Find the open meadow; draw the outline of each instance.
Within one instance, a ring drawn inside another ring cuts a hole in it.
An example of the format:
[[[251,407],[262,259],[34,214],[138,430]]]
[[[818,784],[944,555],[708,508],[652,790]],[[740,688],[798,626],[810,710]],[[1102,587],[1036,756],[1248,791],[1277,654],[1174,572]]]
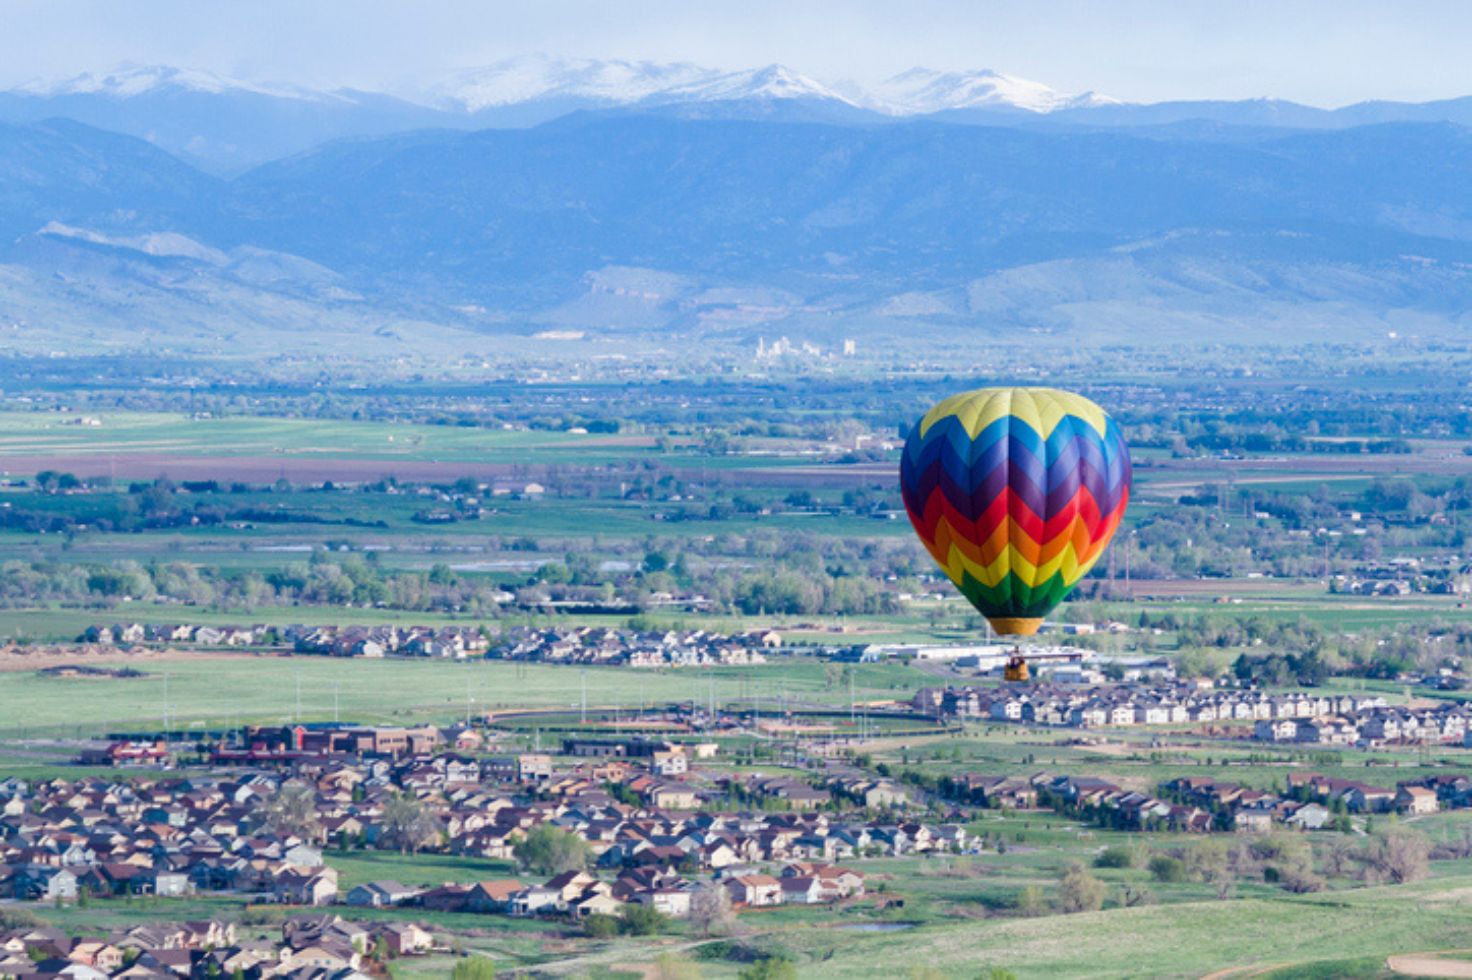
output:
[[[96,737],[106,730],[158,729],[166,723],[175,730],[218,729],[230,725],[332,720],[335,712],[345,720],[393,724],[449,724],[464,719],[467,708],[477,717],[513,709],[581,710],[584,679],[589,712],[629,714],[674,702],[715,698],[723,704],[746,698],[772,712],[784,699],[825,702],[847,709],[850,689],[836,687],[831,674],[814,661],[692,670],[642,670],[602,667],[579,668],[486,661],[448,663],[424,660],[262,656],[242,654],[203,657],[101,658],[98,662],[131,663],[143,677],[54,676],[26,670],[0,674],[0,730],[10,736],[48,732]],[[866,667],[856,674],[856,694],[862,697],[905,697],[928,679],[921,672],[897,665]]]

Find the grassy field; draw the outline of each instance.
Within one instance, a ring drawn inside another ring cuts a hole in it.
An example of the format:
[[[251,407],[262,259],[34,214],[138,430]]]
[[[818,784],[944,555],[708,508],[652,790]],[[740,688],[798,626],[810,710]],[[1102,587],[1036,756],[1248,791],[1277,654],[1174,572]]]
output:
[[[283,724],[296,719],[298,682],[302,720],[332,720],[335,706],[342,718],[385,723],[445,723],[464,718],[468,696],[474,714],[509,708],[581,708],[582,677],[578,668],[485,661],[445,662],[244,655],[211,659],[125,660],[148,675],[140,678],[60,678],[29,671],[0,674],[0,731],[12,738],[57,729],[55,733],[91,735],[129,725],[157,729],[167,713],[175,730],[252,722]],[[628,711],[641,705],[707,697],[714,681],[716,699],[723,701],[746,695],[763,697],[769,709],[783,696],[848,705],[848,687],[838,691],[823,664],[799,658],[785,664],[695,671],[587,668],[588,708]],[[896,665],[869,667],[858,674],[858,695],[890,698],[927,683],[925,674]]]
[[[943,921],[889,932],[854,931],[839,923],[788,928],[746,940],[747,946],[797,958],[799,976],[821,978],[934,976],[969,980],[996,966],[1013,971],[1019,978],[1196,978],[1230,967],[1293,967],[1285,976],[1376,976],[1372,973],[1347,972],[1347,962],[1368,961],[1354,968],[1372,970],[1394,953],[1465,947],[1471,939],[1472,877],[1454,877],[1410,885],[1301,897],[1283,895],[1116,909],[1067,916]],[[559,974],[573,975],[597,960],[605,964],[634,959],[626,949],[584,959]],[[728,962],[701,963],[705,978],[735,977],[739,966]],[[658,954],[651,949],[637,958],[648,963]],[[1321,962],[1328,972],[1310,969]]]
[[[869,935],[832,944],[833,955],[803,967],[804,977],[872,977],[904,975],[914,962],[924,962],[948,976],[973,976],[990,966],[1003,966],[1021,977],[1197,977],[1232,965],[1289,964],[1465,946],[1469,937],[1469,914],[1472,910],[1472,877],[1405,886],[1378,888],[1323,897],[1259,899],[1123,909],[1070,916],[933,926],[910,932]],[[833,943],[829,937],[802,936],[804,951],[815,952]]]
[[[327,863],[339,873],[339,889],[344,892],[369,881],[389,879],[414,887],[435,887],[448,882],[471,883],[487,880],[511,878],[517,876],[512,862],[436,854],[405,855],[389,851],[329,851],[323,856]]]
[[[177,456],[247,457],[283,460],[283,466],[294,460],[367,460],[382,464],[382,473],[391,475],[395,464],[442,463],[538,465],[561,462],[596,467],[635,458],[661,458],[667,466],[695,471],[810,466],[817,457],[790,455],[737,455],[705,458],[657,451],[654,435],[605,435],[566,431],[503,430],[476,426],[434,425],[392,422],[255,417],[197,419],[170,413],[116,412],[91,414],[101,425],[78,425],[78,416],[48,412],[0,412],[0,469],[13,474],[34,474],[33,460],[54,457],[116,457],[116,464],[130,470],[126,458]],[[774,447],[792,451],[809,444],[800,440],[789,447],[779,443]]]

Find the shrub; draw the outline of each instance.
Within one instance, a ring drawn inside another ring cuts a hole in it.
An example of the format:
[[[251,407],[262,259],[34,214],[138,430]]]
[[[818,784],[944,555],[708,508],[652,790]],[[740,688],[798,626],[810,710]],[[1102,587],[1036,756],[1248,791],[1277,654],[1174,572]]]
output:
[[[639,936],[654,935],[664,930],[668,922],[667,916],[650,906],[634,903],[623,905],[620,914],[623,930],[630,935]]]
[[[1187,875],[1185,862],[1178,858],[1165,855],[1158,855],[1151,858],[1149,864],[1149,869],[1153,877],[1158,881],[1168,883],[1177,883],[1185,880]]]
[[[698,964],[692,959],[667,951],[656,960],[654,974],[656,980],[701,980],[702,972]]]
[[[1130,848],[1123,846],[1112,846],[1107,848],[1096,857],[1094,865],[1099,868],[1112,868],[1119,869],[1132,867],[1134,863],[1134,858]]]
[[[1045,901],[1042,889],[1035,885],[1029,885],[1020,890],[1014,904],[1016,909],[1020,915],[1031,917],[1043,914],[1045,907]]]
[[[790,960],[780,956],[775,956],[760,960],[748,967],[741,970],[738,975],[739,980],[797,980],[797,972],[794,963]]]
[[[617,935],[619,928],[619,921],[616,917],[601,913],[593,913],[587,917],[584,923],[585,932],[590,937],[598,939],[606,939]]]
[[[7,930],[38,927],[47,924],[27,909],[10,907],[0,907],[0,929]]]
[[[1106,889],[1104,883],[1090,875],[1083,865],[1076,862],[1070,862],[1064,871],[1059,887],[1058,905],[1061,911],[1065,913],[1096,911],[1102,908]]]
[[[452,980],[495,980],[497,973],[496,964],[485,956],[477,955],[463,959],[456,963],[452,971]]]

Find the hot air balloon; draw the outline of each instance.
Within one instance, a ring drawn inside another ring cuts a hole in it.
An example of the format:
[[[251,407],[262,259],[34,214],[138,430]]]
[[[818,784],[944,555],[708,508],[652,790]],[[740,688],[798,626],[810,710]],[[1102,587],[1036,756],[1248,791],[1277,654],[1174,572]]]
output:
[[[909,435],[901,464],[901,487],[905,506],[917,533],[939,566],[1000,635],[1033,635],[1045,616],[1093,566],[1117,529],[1127,505],[1132,468],[1119,426],[1093,402],[1079,395],[1047,388],[985,388],[946,398],[928,412]]]

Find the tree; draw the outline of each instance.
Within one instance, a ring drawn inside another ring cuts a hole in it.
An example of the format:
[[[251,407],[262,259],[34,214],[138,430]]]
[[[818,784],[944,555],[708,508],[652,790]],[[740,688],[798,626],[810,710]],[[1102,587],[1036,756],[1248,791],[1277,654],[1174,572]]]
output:
[[[1209,839],[1186,852],[1186,862],[1189,873],[1200,881],[1208,883],[1218,883],[1229,876],[1229,861],[1226,845],[1219,840]]]
[[[418,799],[407,793],[400,793],[393,796],[385,805],[381,820],[380,840],[404,854],[414,853],[437,840],[442,832],[440,824]]]
[[[303,784],[285,783],[267,799],[261,808],[261,818],[265,826],[275,833],[294,836],[307,840],[318,840],[322,835],[322,827],[318,820],[316,793],[311,787]]]
[[[689,920],[693,927],[700,930],[702,935],[708,938],[714,933],[722,934],[729,931],[734,921],[729,894],[726,889],[715,883],[709,883],[695,890],[691,897]]]
[[[583,838],[549,824],[541,824],[531,830],[514,845],[513,852],[519,865],[538,874],[552,875],[574,870],[584,870],[592,860],[591,846]]]
[[[1370,846],[1369,862],[1372,867],[1393,882],[1399,884],[1423,879],[1429,875],[1429,843],[1426,837],[1412,828],[1403,826],[1393,826],[1378,834]]]
[[[1058,900],[1060,910],[1065,913],[1087,912],[1101,909],[1104,901],[1106,886],[1086,870],[1083,865],[1075,861],[1066,865],[1060,882]]]
[[[620,911],[620,917],[624,931],[630,935],[639,936],[655,935],[663,931],[668,924],[668,917],[650,905],[631,903],[623,906]]]

